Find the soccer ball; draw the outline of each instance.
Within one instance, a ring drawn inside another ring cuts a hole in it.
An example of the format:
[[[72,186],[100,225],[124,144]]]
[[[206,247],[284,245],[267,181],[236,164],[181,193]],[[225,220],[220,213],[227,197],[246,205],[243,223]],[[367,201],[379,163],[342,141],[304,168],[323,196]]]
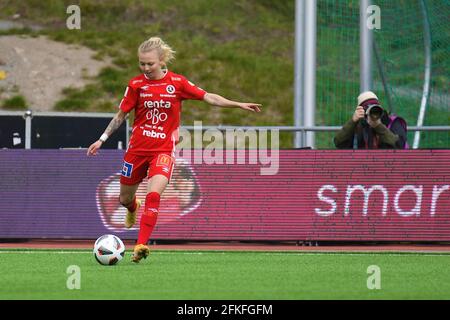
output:
[[[93,251],[95,259],[102,265],[113,265],[119,262],[123,258],[125,250],[125,247],[121,239],[114,235],[108,234],[107,235],[103,235],[96,240]]]

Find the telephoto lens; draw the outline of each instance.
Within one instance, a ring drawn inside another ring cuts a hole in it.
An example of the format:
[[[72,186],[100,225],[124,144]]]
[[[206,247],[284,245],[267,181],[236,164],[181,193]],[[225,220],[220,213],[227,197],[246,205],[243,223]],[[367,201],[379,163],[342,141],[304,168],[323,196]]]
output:
[[[368,115],[373,119],[380,119],[382,116],[384,111],[382,107],[379,105],[375,104],[373,105],[369,105],[367,108],[366,115]]]

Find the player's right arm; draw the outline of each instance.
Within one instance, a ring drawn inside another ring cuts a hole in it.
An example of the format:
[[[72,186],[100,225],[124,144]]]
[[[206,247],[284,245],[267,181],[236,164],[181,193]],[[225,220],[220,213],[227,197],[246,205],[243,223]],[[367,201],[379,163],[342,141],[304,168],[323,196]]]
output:
[[[128,113],[135,108],[138,98],[138,88],[132,85],[136,82],[132,79],[129,83],[125,91],[124,96],[119,105],[119,111],[115,115],[104,132],[101,137],[88,148],[87,155],[96,155],[98,150],[102,145],[121,125],[125,119],[127,114]]]
[[[109,137],[119,128],[124,121],[126,117],[126,113],[121,109],[119,109],[119,110],[115,115],[102,135],[97,141],[90,145],[89,149],[88,147],[87,155],[96,155],[98,150],[106,140]]]

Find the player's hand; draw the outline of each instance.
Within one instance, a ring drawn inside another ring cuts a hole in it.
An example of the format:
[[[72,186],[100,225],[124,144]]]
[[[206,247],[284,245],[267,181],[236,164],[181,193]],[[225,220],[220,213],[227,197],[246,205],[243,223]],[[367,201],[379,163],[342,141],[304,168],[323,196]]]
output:
[[[242,109],[247,110],[253,112],[259,112],[261,111],[260,108],[262,106],[261,104],[251,103],[240,103],[239,106]]]
[[[87,154],[88,156],[93,155],[93,156],[97,155],[97,152],[100,148],[103,143],[102,141],[98,140],[97,141],[90,145],[87,151]]]
[[[352,117],[352,121],[356,123],[357,122],[365,117],[365,112],[363,107],[358,105]]]

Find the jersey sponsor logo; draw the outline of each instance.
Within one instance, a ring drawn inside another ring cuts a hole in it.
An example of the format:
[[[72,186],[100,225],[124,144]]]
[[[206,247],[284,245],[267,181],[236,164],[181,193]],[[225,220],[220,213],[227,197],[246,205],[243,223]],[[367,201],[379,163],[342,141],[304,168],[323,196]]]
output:
[[[172,85],[168,85],[166,88],[167,93],[172,94],[175,92],[175,87]]]
[[[162,132],[157,132],[153,130],[145,130],[144,128],[143,132],[143,136],[159,139],[164,139],[166,138],[166,134]]]
[[[129,163],[125,161],[124,161],[122,170],[121,172],[122,176],[129,178],[131,177],[133,168],[133,164]]]
[[[148,90],[150,86],[148,85],[144,85],[146,86],[142,86],[141,89],[144,90]]]
[[[146,116],[147,120],[151,121],[151,124],[154,125],[158,124],[167,120],[168,116],[167,113],[163,112],[160,112],[159,109],[151,109],[151,110],[147,112]]]
[[[140,97],[143,98],[153,97],[153,94],[151,93],[140,93]]]
[[[168,109],[171,108],[171,102],[167,101],[165,101],[161,99],[162,100],[156,101],[151,100],[149,101],[145,101],[144,103],[144,107],[152,109],[153,108],[164,108]]]
[[[160,101],[145,101],[144,104],[145,107],[151,109],[147,112],[146,116],[147,120],[150,120],[152,125],[155,125],[161,122],[163,122],[167,120],[168,116],[168,114],[159,110],[160,108],[167,109],[171,108],[171,104],[169,101],[165,101],[161,99]]]
[[[160,130],[158,131],[162,131],[165,129],[161,126],[157,126],[145,124],[144,126],[149,128],[151,129]],[[143,129],[142,125],[140,128]]]
[[[160,97],[171,98],[176,98],[176,95],[174,94],[160,94]]]

